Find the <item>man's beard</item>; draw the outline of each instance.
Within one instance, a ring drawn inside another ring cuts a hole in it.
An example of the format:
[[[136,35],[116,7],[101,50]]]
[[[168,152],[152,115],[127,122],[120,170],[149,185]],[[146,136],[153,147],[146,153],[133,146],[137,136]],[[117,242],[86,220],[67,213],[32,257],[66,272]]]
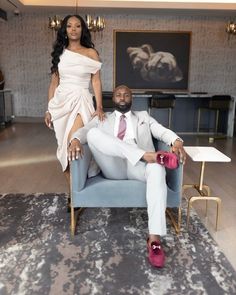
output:
[[[132,103],[130,102],[131,103],[126,103],[121,105],[121,104],[114,103],[114,106],[115,110],[116,110],[122,113],[126,113],[126,112],[130,111]]]

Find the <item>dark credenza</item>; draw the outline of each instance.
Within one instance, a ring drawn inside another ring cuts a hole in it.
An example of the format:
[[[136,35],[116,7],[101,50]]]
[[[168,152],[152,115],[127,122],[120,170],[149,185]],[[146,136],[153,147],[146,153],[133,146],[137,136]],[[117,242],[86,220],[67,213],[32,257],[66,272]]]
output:
[[[176,93],[175,96],[176,97],[175,106],[172,112],[172,122],[171,129],[179,134],[197,134],[197,122],[198,108],[208,104],[209,99],[215,94],[207,94],[193,93],[180,94]],[[230,108],[228,111],[224,111],[220,112],[220,119],[219,124],[220,128],[219,132],[226,133],[230,137],[232,137],[234,132],[235,101],[235,96],[231,96]],[[215,113],[207,110],[202,113],[201,124],[202,129],[204,133],[213,132],[214,127],[215,123]],[[133,108],[135,110],[148,110],[150,97],[148,94],[134,93]],[[152,116],[159,122],[165,126],[169,125],[168,124],[168,118],[167,114],[168,110],[162,109],[156,109],[152,111]]]

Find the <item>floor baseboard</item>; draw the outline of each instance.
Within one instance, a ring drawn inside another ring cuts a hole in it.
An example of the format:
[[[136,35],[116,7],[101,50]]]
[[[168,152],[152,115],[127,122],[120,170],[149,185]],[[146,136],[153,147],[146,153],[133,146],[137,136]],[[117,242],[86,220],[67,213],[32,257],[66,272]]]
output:
[[[44,122],[44,118],[42,117],[25,117],[17,116],[11,121],[14,123],[40,123]]]

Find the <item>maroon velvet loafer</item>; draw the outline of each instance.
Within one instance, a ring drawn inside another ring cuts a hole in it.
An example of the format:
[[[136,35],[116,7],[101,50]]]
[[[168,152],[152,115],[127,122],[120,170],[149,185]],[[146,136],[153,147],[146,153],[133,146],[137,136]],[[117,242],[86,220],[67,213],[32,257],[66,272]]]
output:
[[[148,258],[151,265],[155,267],[160,268],[164,267],[165,259],[165,255],[161,245],[159,241],[155,241],[151,243],[151,245],[150,247],[148,242],[149,240],[148,238],[147,242],[148,254]]]
[[[162,165],[169,169],[176,169],[178,166],[178,158],[176,154],[174,153],[169,152],[165,151],[158,151],[157,154],[156,160],[158,164]]]

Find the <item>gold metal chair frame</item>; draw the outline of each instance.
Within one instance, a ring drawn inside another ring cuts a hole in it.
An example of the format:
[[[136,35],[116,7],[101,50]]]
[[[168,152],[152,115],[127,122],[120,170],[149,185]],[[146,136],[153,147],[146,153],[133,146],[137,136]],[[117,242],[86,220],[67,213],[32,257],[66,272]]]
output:
[[[176,221],[174,214],[173,216],[171,208],[168,208],[166,209],[166,213],[170,220],[172,224],[172,225],[174,228],[177,235],[180,233],[181,226],[182,214],[182,209],[181,207],[182,206],[178,207],[178,214],[177,219]]]
[[[172,225],[175,230],[176,234],[178,234],[180,233],[181,225],[181,213],[182,215],[181,207],[179,207],[178,210],[178,214],[177,221],[176,221],[174,216],[171,211],[171,208],[167,208],[166,211],[167,216],[168,216],[171,221]],[[71,236],[74,237],[75,233],[76,226],[77,222],[79,216],[85,208],[78,208],[76,211],[75,208],[71,206],[70,210],[71,216]]]
[[[174,229],[175,229],[176,234],[178,234],[180,233],[181,225],[182,210],[181,205],[181,203],[179,208],[178,206],[178,213],[177,220],[172,212],[172,208],[168,208],[166,209],[166,213],[170,220]],[[75,233],[76,226],[78,219],[79,216],[85,208],[78,208],[76,209],[72,206],[70,206],[70,221],[71,225],[70,226],[71,232],[71,236],[74,237]],[[73,202],[71,192],[70,194],[71,202]]]
[[[176,234],[178,234],[180,233],[182,216],[182,211],[181,202],[180,205],[178,208],[177,220],[172,212],[172,208],[166,208],[166,213],[170,220],[174,229],[175,229]],[[85,208],[75,208],[72,206],[70,206],[70,224],[71,224],[70,228],[71,232],[71,236],[74,237],[76,228],[76,226],[78,219],[79,216]],[[72,179],[70,176],[70,190],[69,195],[71,204],[73,204],[73,198],[71,193],[72,189]]]

